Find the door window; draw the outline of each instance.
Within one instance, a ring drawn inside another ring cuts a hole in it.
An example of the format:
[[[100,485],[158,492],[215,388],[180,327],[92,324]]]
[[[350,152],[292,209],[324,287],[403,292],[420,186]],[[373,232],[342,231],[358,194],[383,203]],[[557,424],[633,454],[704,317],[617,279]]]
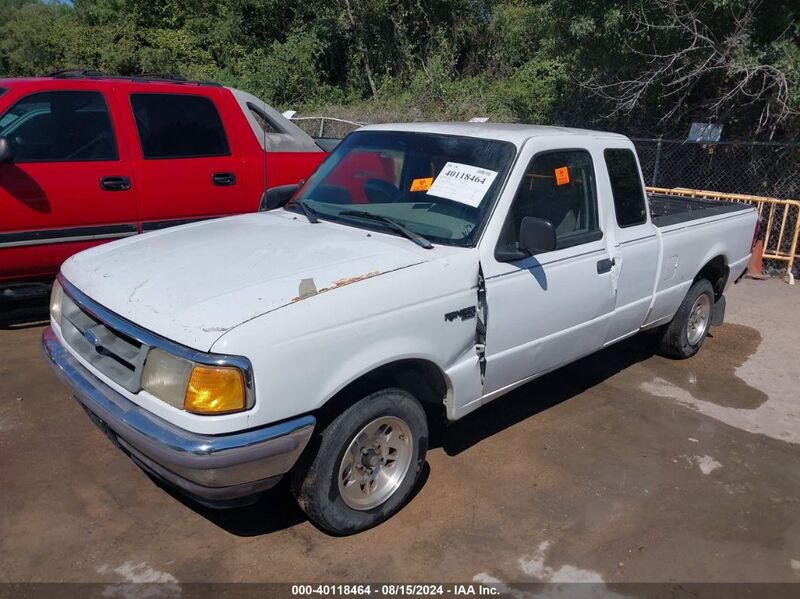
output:
[[[603,238],[599,227],[596,189],[593,166],[590,154],[584,150],[569,150],[542,153],[535,156],[529,164],[505,222],[498,246],[500,252],[518,252],[520,226],[524,217],[531,216],[550,221],[555,229],[557,238],[557,249],[566,248]]]
[[[57,91],[32,94],[15,103],[0,119],[0,135],[8,139],[15,162],[53,162],[118,160],[117,148],[106,102],[100,92]]]
[[[229,145],[219,113],[211,100],[202,96],[174,94],[131,94],[131,102],[144,159],[162,159],[225,156],[230,155]]]
[[[644,192],[639,174],[635,157],[631,150],[623,149],[605,149],[604,156],[610,179],[617,223],[621,228],[644,224],[647,217]]]

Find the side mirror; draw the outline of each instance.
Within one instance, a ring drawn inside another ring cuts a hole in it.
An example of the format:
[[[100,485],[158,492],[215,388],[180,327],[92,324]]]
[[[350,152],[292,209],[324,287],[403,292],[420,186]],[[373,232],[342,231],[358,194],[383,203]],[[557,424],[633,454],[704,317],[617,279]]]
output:
[[[268,211],[281,207],[287,203],[297,191],[301,185],[297,184],[291,184],[271,188],[266,190],[262,196],[259,208],[259,212]]]
[[[0,136],[0,163],[9,163],[13,161],[13,157],[12,152],[11,145],[7,138]]]
[[[530,216],[525,216],[520,224],[519,241],[519,249],[531,255],[552,251],[556,248],[557,242],[556,233],[552,223],[548,220]]]

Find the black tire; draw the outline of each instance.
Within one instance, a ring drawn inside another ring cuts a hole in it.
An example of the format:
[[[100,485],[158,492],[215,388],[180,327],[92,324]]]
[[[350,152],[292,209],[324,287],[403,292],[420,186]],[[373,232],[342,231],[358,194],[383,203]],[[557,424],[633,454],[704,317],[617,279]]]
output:
[[[715,292],[710,282],[705,279],[699,279],[693,283],[671,322],[660,330],[659,349],[662,354],[677,359],[685,359],[695,355],[703,344],[708,334],[715,298]],[[693,309],[703,294],[707,298],[711,310],[708,315],[708,321],[698,339],[691,340],[689,328]]]
[[[363,398],[343,412],[325,427],[316,443],[316,450],[309,453],[291,472],[291,487],[299,505],[311,521],[321,528],[336,534],[353,534],[377,525],[397,512],[413,490],[424,465],[428,442],[428,426],[425,413],[419,402],[407,391],[397,388],[390,388],[373,393]],[[410,461],[400,483],[382,503],[370,509],[355,509],[347,504],[340,491],[339,476],[345,453],[360,431],[374,421],[387,417],[400,419],[407,425],[411,438],[408,447]]]

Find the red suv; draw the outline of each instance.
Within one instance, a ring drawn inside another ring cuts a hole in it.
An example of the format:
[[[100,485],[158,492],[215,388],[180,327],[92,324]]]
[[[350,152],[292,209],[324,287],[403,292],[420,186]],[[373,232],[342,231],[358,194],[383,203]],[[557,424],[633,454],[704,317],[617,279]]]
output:
[[[72,254],[99,243],[191,221],[257,210],[267,188],[295,183],[309,176],[326,155],[309,136],[259,99],[244,92],[210,83],[188,81],[177,78],[104,76],[95,72],[69,71],[42,78],[0,79],[0,297],[25,297],[54,276],[62,262]]]

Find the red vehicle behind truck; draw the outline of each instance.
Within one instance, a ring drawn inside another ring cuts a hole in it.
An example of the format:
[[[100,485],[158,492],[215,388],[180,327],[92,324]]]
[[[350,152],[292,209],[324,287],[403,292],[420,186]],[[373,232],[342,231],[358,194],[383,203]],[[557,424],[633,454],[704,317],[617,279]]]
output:
[[[84,71],[68,71],[41,78],[0,79],[0,298],[18,298],[36,294],[56,274],[61,263],[71,255],[96,244],[191,221],[255,211],[268,188],[296,183],[308,177],[327,155],[314,140],[263,101],[245,92],[211,83],[187,81],[176,77],[119,77]]]

